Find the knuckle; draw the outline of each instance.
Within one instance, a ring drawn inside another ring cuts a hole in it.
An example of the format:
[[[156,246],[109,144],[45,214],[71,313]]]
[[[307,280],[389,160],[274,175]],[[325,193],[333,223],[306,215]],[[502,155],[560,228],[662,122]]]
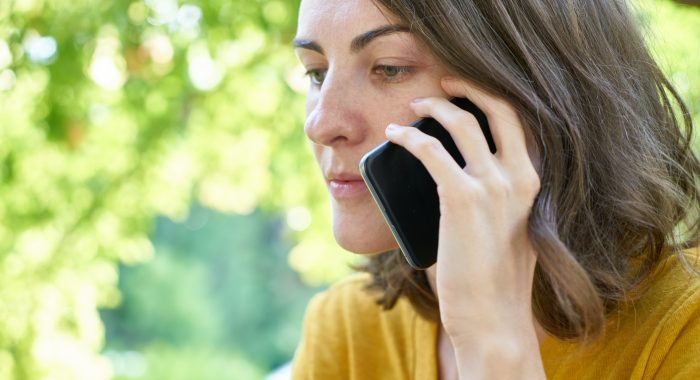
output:
[[[415,142],[415,148],[418,153],[422,155],[430,155],[436,152],[442,147],[440,143],[437,139],[430,137],[426,136],[426,137]]]
[[[528,176],[527,183],[528,189],[533,196],[534,196],[539,193],[539,192],[541,188],[541,181],[538,175],[534,171]]]
[[[494,174],[487,177],[483,180],[484,187],[487,192],[493,196],[503,199],[508,197],[511,192],[511,185],[503,176]]]
[[[413,128],[400,128],[395,132],[398,139],[403,142],[407,145],[415,145],[417,140],[419,142],[420,136],[416,133],[417,131]]]
[[[461,198],[470,201],[477,199],[479,197],[480,193],[479,189],[475,186],[464,181],[465,182],[460,182],[459,187],[458,185],[457,191]]]
[[[475,117],[470,113],[463,111],[456,111],[449,117],[448,122],[449,124],[460,128],[468,128],[473,125],[478,123]]]
[[[464,112],[460,112],[460,116],[461,124],[463,125],[467,125],[478,126],[478,121],[474,115],[472,113],[462,111]]]
[[[532,170],[527,170],[517,178],[517,188],[519,192],[525,195],[529,198],[534,198],[539,192],[541,188],[541,182],[539,177],[533,168]]]
[[[446,187],[442,187],[438,189],[439,197],[450,207],[472,207],[476,201],[477,201],[482,197],[483,191],[467,181],[458,181],[454,186]]]
[[[436,99],[431,97],[427,97],[429,98],[425,98],[421,103],[421,104],[425,109],[430,111],[432,112],[435,108],[437,104],[438,104]]]

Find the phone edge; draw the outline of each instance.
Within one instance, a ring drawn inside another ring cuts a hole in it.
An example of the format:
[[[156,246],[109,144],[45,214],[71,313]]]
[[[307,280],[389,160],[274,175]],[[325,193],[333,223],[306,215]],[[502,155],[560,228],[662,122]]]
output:
[[[379,209],[386,223],[389,227],[396,241],[399,245],[402,255],[411,267],[418,270],[424,270],[428,268],[416,264],[412,257],[407,253],[408,251],[399,233],[391,221],[383,204],[380,196],[377,192],[373,181],[371,177],[366,171],[367,160],[371,158],[371,156],[381,149],[385,149],[385,146],[391,143],[390,141],[385,141],[385,142],[376,147],[364,155],[360,161],[359,167],[361,175],[370,192],[372,198]]]

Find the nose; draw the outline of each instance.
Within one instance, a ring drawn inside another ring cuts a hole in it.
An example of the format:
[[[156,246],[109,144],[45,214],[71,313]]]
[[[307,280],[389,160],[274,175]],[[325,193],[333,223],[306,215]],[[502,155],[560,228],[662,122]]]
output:
[[[343,79],[329,71],[319,90],[314,94],[309,94],[308,103],[308,113],[304,128],[306,134],[311,141],[317,144],[332,147],[357,145],[363,141],[367,135],[367,120],[362,111],[362,99],[358,85],[351,80]]]

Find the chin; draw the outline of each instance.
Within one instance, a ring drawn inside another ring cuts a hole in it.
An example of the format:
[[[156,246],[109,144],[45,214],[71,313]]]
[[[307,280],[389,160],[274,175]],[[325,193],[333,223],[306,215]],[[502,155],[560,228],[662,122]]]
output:
[[[335,233],[335,238],[338,244],[344,249],[357,254],[370,255],[376,254],[400,248],[389,231],[389,236],[368,236],[362,237],[350,236],[347,234],[339,233]]]
[[[336,242],[343,248],[348,251],[359,254],[376,254],[399,248],[387,224],[377,210],[377,215],[361,218],[334,212],[333,221],[333,231]]]

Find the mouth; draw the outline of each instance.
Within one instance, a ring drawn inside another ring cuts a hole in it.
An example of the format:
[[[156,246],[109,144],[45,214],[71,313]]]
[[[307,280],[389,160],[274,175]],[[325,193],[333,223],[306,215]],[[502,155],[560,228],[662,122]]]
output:
[[[369,191],[364,181],[360,175],[340,173],[339,174],[327,176],[328,188],[331,195],[336,199],[349,199],[359,197],[366,195]]]

